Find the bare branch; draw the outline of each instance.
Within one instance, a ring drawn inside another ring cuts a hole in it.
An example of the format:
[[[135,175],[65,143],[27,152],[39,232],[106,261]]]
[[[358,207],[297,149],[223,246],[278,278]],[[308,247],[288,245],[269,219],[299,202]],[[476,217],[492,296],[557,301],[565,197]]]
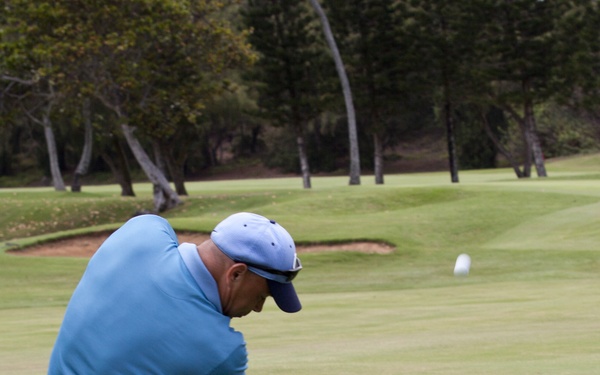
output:
[[[25,85],[31,86],[35,84],[37,82],[34,80],[26,80],[16,77],[14,77],[3,74],[4,75],[0,76],[0,79],[7,81],[19,83]]]
[[[22,106],[23,111],[30,120],[39,125],[45,126],[44,125],[43,121],[39,120],[39,119],[32,115],[31,111],[26,108],[24,107],[26,106]]]

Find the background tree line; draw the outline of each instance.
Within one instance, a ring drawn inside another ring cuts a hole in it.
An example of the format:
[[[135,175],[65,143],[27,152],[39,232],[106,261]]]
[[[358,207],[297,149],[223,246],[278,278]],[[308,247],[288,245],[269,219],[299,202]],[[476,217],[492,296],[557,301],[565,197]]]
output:
[[[475,0],[470,2],[410,0],[324,0],[320,1],[351,88],[351,112],[335,63],[315,1],[284,0],[210,1],[204,2],[176,0],[88,1],[4,0],[0,15],[0,173],[4,176],[46,174],[57,190],[64,190],[63,172],[72,177],[71,190],[79,191],[83,174],[109,171],[125,195],[133,195],[132,176],[141,173],[155,186],[155,209],[160,211],[177,205],[185,192],[185,180],[228,160],[255,159],[269,167],[302,174],[304,187],[310,187],[310,173],[357,169],[352,163],[353,146],[360,154],[360,166],[374,172],[376,182],[382,184],[386,159],[402,139],[441,127],[445,132],[451,181],[459,182],[458,169],[495,167],[499,159],[513,168],[517,177],[546,176],[544,158],[597,149],[599,134],[600,11],[596,1]],[[356,146],[352,141],[352,121],[356,121]]]

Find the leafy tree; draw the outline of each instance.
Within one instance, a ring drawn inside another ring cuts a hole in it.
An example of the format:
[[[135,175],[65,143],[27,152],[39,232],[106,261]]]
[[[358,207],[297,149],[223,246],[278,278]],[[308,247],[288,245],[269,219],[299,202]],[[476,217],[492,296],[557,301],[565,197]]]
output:
[[[597,1],[573,0],[573,6],[557,20],[557,27],[560,37],[555,47],[556,53],[564,57],[561,64],[554,67],[556,86],[560,88],[558,97],[559,103],[567,105],[578,110],[584,111],[590,121],[596,125],[598,134],[600,134],[600,34],[597,29],[600,22],[600,5]]]
[[[158,1],[151,4],[144,2],[128,2],[126,7],[120,1],[94,10],[99,12],[93,32],[104,42],[97,47],[93,46],[91,56],[103,63],[100,71],[92,70],[98,75],[91,77],[96,84],[95,94],[119,116],[124,135],[137,160],[156,187],[155,204],[158,210],[166,209],[180,202],[177,196],[170,188],[164,174],[145,152],[130,123],[136,124],[141,136],[145,134],[154,139],[163,139],[173,133],[183,118],[193,122],[202,106],[202,99],[219,89],[218,80],[212,78],[216,73],[248,61],[249,54],[241,35],[235,34],[215,19],[220,7],[217,3],[187,3],[179,1],[164,2]],[[105,23],[108,18],[114,19],[110,29]],[[135,121],[143,118],[156,120],[147,122]],[[130,64],[125,65],[121,62],[127,60]],[[116,28],[114,20],[119,20]]]
[[[556,67],[563,65],[568,55],[559,52],[555,46],[560,45],[562,37],[558,30],[557,25],[562,16],[572,8],[571,1],[532,1],[522,0],[487,2],[483,0],[475,3],[474,13],[480,18],[486,20],[482,27],[476,48],[480,57],[478,72],[487,82],[487,97],[490,103],[502,109],[520,125],[525,143],[523,176],[529,178],[532,161],[539,177],[547,176],[541,142],[538,134],[535,113],[535,106],[552,98],[558,90],[555,78]]]
[[[456,109],[456,115],[459,122],[463,125],[457,129],[457,147],[459,162],[462,169],[469,169],[496,168],[497,147],[487,133],[485,126],[482,126],[482,121],[489,126],[491,131],[495,134],[499,133],[500,128],[505,127],[502,114],[504,113],[493,109],[485,113],[480,113],[481,109],[476,105],[462,105]],[[483,120],[481,116],[486,117]]]
[[[51,118],[53,110],[60,98],[54,87],[53,83],[46,79],[37,79],[23,80],[7,75],[1,78],[8,81],[17,81],[21,84],[26,86],[26,92],[22,92],[15,97],[13,93],[7,96],[13,96],[20,107],[30,121],[42,127],[44,131],[51,175],[54,188],[58,191],[62,191],[66,190],[60,167],[54,131]]]
[[[475,110],[478,114],[481,120],[481,126],[494,146],[497,151],[504,156],[514,170],[517,177],[521,178],[523,175],[518,160],[505,144],[506,133],[509,126],[508,122],[502,110],[493,106],[488,107],[480,104],[474,104]]]
[[[438,115],[446,129],[449,168],[452,182],[459,183],[457,151],[455,138],[456,116],[455,111],[457,106],[465,102],[475,82],[468,69],[474,63],[474,38],[477,34],[478,22],[471,14],[466,2],[417,0],[399,2],[398,11],[403,21],[399,26],[400,43],[406,55],[404,64],[408,64],[412,72],[409,77],[409,82],[414,85],[415,92],[433,96],[439,110]]]
[[[549,101],[538,109],[538,121],[540,137],[543,143],[545,156],[549,158],[564,156],[594,151],[598,151],[599,147],[597,133],[598,131],[597,124],[590,120],[586,113],[579,110],[563,106]]]
[[[523,172],[515,163],[515,158],[509,157],[518,176],[529,177],[534,162],[538,176],[546,176],[542,146],[537,128],[535,110],[536,106],[551,99],[559,92],[569,91],[573,86],[560,79],[560,72],[573,57],[584,51],[576,48],[559,48],[567,41],[559,26],[573,10],[576,2],[568,1],[538,1],[518,0],[510,1],[436,2],[415,0],[402,2],[400,8],[407,19],[403,25],[403,37],[409,40],[409,50],[415,61],[427,61],[423,69],[416,71],[431,82],[437,82],[437,91],[447,129],[451,171],[456,170],[453,144],[454,108],[462,103],[469,103],[479,106],[483,115],[489,107],[500,108],[519,125],[523,136]],[[458,176],[453,174],[453,181],[458,180]]]
[[[15,0],[10,2],[10,9],[19,9],[19,21],[36,26],[17,31],[21,39],[33,44],[32,49],[52,61],[52,82],[63,81],[62,93],[82,92],[96,97],[117,115],[120,128],[139,164],[156,187],[155,209],[161,211],[180,203],[178,196],[171,188],[163,172],[152,161],[143,146],[144,142],[163,138],[174,132],[183,117],[192,123],[199,114],[204,99],[221,90],[220,74],[230,68],[244,65],[253,58],[244,40],[244,34],[234,32],[219,15],[224,2],[190,2],[181,0],[159,1],[105,1],[100,4],[90,0],[45,2],[41,0],[30,2]],[[150,117],[153,121],[141,122]],[[50,69],[44,65],[45,73]]]
[[[93,129],[91,109],[90,99],[86,97],[83,101],[81,112],[81,119],[84,130],[84,142],[80,158],[76,168],[74,172],[73,179],[71,186],[71,192],[81,192],[81,177],[88,173],[92,157],[93,141]]]
[[[249,0],[244,11],[244,19],[246,26],[252,28],[253,32],[249,37],[249,41],[261,55],[252,72],[247,77],[258,92],[258,105],[263,116],[270,119],[276,126],[290,126],[295,134],[304,188],[311,188],[310,171],[306,149],[305,133],[309,122],[315,119],[321,111],[323,100],[319,97],[323,94],[320,85],[323,80],[324,48],[314,15],[303,1],[297,0],[281,0],[277,1],[259,0]]]
[[[121,196],[135,196],[130,169],[129,160],[126,150],[125,142],[122,134],[111,117],[116,116],[112,113],[106,113],[102,114],[96,114],[94,122],[98,124],[96,134],[101,133],[97,141],[99,153],[103,161],[109,168],[116,181],[121,186]]]
[[[34,4],[23,1],[6,1],[2,18],[5,25],[0,32],[0,46],[4,56],[0,79],[9,85],[15,84],[22,87],[11,86],[12,90],[6,90],[5,95],[13,99],[30,121],[41,126],[44,130],[52,179],[55,190],[60,191],[66,190],[59,163],[52,120],[53,111],[64,97],[61,91],[60,71],[57,66],[57,62],[54,56],[48,52],[52,42],[37,22],[42,17],[45,25],[51,28],[55,28],[61,25],[60,12],[53,12],[48,4]]]
[[[203,132],[211,141],[209,143],[210,165],[216,166],[222,163],[225,145],[230,145],[233,156],[243,158],[256,156],[264,150],[265,146],[259,136],[263,132],[264,121],[254,115],[256,111],[256,102],[247,96],[246,88],[237,86],[210,101],[203,113],[202,122],[204,126]]]
[[[397,22],[392,2],[381,0],[355,0],[349,1],[329,0],[325,2],[329,11],[346,63],[349,67],[350,77],[354,90],[359,122],[373,138],[375,180],[377,184],[383,184],[383,155],[385,147],[392,144],[392,135],[400,124],[399,118],[411,110],[405,105],[408,101],[401,94],[403,83],[399,62],[403,57],[403,53],[399,48],[394,27]]]
[[[342,61],[337,45],[330,26],[329,21],[318,0],[309,0],[312,6],[320,18],[326,39],[334,59],[336,68],[342,88],[348,121],[348,127],[350,150],[350,185],[360,185],[360,156],[357,136],[356,123],[356,118],[352,92],[343,62]]]

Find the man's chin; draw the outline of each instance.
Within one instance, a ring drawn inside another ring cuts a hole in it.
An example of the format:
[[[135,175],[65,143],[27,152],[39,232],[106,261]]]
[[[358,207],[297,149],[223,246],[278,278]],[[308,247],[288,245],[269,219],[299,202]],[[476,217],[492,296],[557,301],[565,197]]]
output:
[[[244,312],[246,313],[242,313],[229,315],[230,318],[241,318],[248,315],[249,314],[251,313],[249,312]]]

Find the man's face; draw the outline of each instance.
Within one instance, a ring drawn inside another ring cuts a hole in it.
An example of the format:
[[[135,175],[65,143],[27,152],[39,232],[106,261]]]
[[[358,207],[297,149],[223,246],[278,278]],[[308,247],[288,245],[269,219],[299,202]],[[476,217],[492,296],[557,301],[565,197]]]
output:
[[[230,279],[230,289],[222,297],[223,313],[230,317],[243,317],[253,311],[258,312],[262,310],[265,300],[270,294],[269,288],[266,279],[249,271],[245,265],[237,270],[234,270]]]

